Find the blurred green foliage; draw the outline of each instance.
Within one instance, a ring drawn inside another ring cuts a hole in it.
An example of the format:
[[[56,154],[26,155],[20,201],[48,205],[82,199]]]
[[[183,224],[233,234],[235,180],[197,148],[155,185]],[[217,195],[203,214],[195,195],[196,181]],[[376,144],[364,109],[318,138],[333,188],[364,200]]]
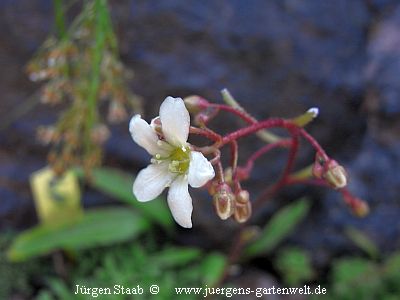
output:
[[[400,291],[400,252],[395,252],[383,261],[379,263],[369,259],[357,257],[351,257],[339,259],[334,261],[328,286],[326,287],[328,292],[324,299],[332,299],[350,300],[355,299],[372,300],[379,299],[390,300],[399,299]],[[318,299],[316,297],[311,299]]]
[[[176,296],[173,288],[179,284],[183,287],[213,286],[221,277],[227,264],[225,256],[217,253],[206,254],[195,248],[166,246],[160,249],[159,242],[155,242],[154,232],[151,225],[156,224],[168,232],[172,229],[174,225],[165,201],[161,198],[143,206],[134,197],[131,190],[133,177],[121,171],[110,168],[98,168],[93,170],[89,178],[85,177],[84,172],[80,170],[75,171],[81,179],[85,179],[90,186],[130,206],[128,207],[112,207],[87,210],[81,219],[55,225],[54,224],[40,225],[25,231],[16,237],[8,252],[10,258],[15,261],[26,260],[61,249],[66,250],[69,256],[64,256],[68,264],[74,261],[66,280],[52,275],[51,271],[40,275],[46,277],[48,288],[41,290],[37,299],[87,299],[88,295],[74,295],[75,284],[90,287],[112,287],[116,284],[131,288],[138,284],[146,290],[142,298],[132,295],[132,299],[148,299],[149,295],[148,289],[153,283],[160,286],[159,296],[151,295],[151,299],[170,299]],[[108,299],[127,299],[127,295],[114,295]],[[144,232],[148,233],[145,240],[140,238]],[[123,244],[119,243],[128,240],[132,242]],[[196,297],[191,298],[187,295],[184,299],[196,299]],[[28,272],[27,278],[33,276]],[[7,293],[12,291],[8,288]]]
[[[269,253],[283,240],[292,233],[297,225],[302,221],[309,211],[310,205],[309,201],[305,199],[301,199],[286,206],[274,214],[270,221],[266,224],[258,238],[253,242],[248,245],[244,252],[245,256],[250,257]]]
[[[48,254],[52,251],[60,249],[68,250],[73,249],[82,249],[102,245],[106,245],[134,238],[145,230],[149,228],[149,224],[145,219],[129,209],[119,208],[104,208],[89,211],[78,221],[63,223],[56,226],[47,224],[39,225],[24,232],[17,237],[12,244],[8,252],[9,258],[13,261],[18,261],[25,260],[38,255]]]
[[[57,225],[47,224],[39,225],[21,233],[12,244],[8,252],[10,260],[17,261],[25,260],[35,256],[46,254],[59,249],[69,250],[95,247],[99,245],[108,245],[133,238],[150,229],[152,223],[158,224],[167,231],[171,231],[173,224],[170,213],[165,201],[160,197],[149,203],[141,203],[136,200],[132,193],[133,176],[118,170],[110,168],[95,168],[89,178],[85,177],[83,170],[77,168],[76,172],[81,179],[86,179],[91,186],[117,200],[130,205],[130,208],[104,208],[87,211],[82,218],[77,220],[73,219],[69,222],[64,222]]]
[[[143,295],[107,295],[107,299],[117,300],[122,299],[198,299],[199,296],[191,295],[177,296],[174,287],[201,287],[206,284],[210,285],[215,284],[215,278],[220,276],[225,266],[225,258],[221,255],[214,253],[206,254],[199,250],[194,248],[167,246],[161,249],[156,249],[155,244],[151,241],[142,243],[132,243],[107,248],[100,251],[92,250],[80,253],[77,259],[78,263],[71,274],[69,283],[58,278],[48,278],[48,288],[41,291],[36,299],[40,300],[57,299],[63,300],[76,299],[88,299],[90,295],[74,295],[76,284],[88,287],[113,287],[115,283],[128,288],[135,288],[138,284],[143,290]],[[161,288],[159,294],[151,295],[148,288],[155,283]]]
[[[298,286],[305,282],[309,282],[313,278],[314,272],[312,268],[310,255],[305,251],[299,248],[291,247],[279,251],[278,255],[274,263],[282,276],[285,284],[290,287]]]
[[[42,259],[33,260],[21,263],[13,263],[8,260],[6,254],[6,249],[14,236],[14,234],[10,232],[3,232],[0,236],[0,299],[9,299],[11,294],[17,294],[21,297],[28,297],[33,291],[32,281],[36,274],[45,273],[50,273],[50,266]]]
[[[108,299],[169,299],[176,298],[174,287],[197,287],[212,286],[219,282],[226,268],[227,261],[224,255],[216,253],[207,254],[196,248],[169,246],[161,246],[154,233],[154,225],[158,225],[166,232],[170,232],[174,225],[165,201],[161,198],[143,205],[136,200],[130,191],[134,177],[113,168],[98,168],[93,170],[90,178],[85,177],[84,172],[77,170],[77,175],[92,187],[129,206],[117,208],[113,207],[88,210],[81,220],[55,226],[42,225],[24,232],[17,237],[9,251],[9,257],[15,260],[23,260],[60,249],[67,250],[70,256],[64,256],[68,266],[66,279],[54,276],[54,271],[47,263],[44,269],[39,258],[20,264],[13,264],[5,260],[5,253],[2,251],[0,276],[11,279],[1,281],[0,298],[5,300],[11,294],[31,295],[34,290],[30,280],[40,274],[41,281],[45,277],[46,287],[39,285],[38,300],[66,299],[87,299],[89,295],[74,295],[75,285],[90,287],[112,287],[116,284],[129,288],[135,288],[139,284],[144,290],[143,295],[109,295]],[[398,285],[400,278],[400,253],[394,254],[382,262],[377,261],[380,256],[377,248],[371,240],[359,230],[346,228],[346,235],[370,258],[344,258],[333,261],[328,278],[326,299],[395,299],[400,293]],[[297,286],[317,280],[311,262],[310,254],[304,250],[292,247],[275,250],[281,242],[291,234],[308,213],[311,204],[305,199],[301,199],[279,210],[266,225],[259,236],[244,249],[245,259],[256,256],[273,253],[273,264],[286,286]],[[151,295],[148,290],[153,283],[159,285],[161,292],[157,295]],[[195,296],[184,295],[181,299],[199,299]],[[2,250],[6,243],[0,242]]]
[[[325,280],[327,280],[325,286],[327,293],[323,298],[330,300],[351,300],[355,299],[372,300],[379,299],[390,300],[399,299],[400,293],[400,252],[398,251],[393,253],[382,260],[378,249],[374,243],[360,230],[353,228],[347,228],[346,233],[360,249],[368,255],[368,257],[346,257],[333,260],[330,266],[330,270],[326,279],[316,276],[317,272],[313,269],[310,254],[303,249],[291,247],[282,249],[277,252],[273,263],[281,276],[285,285],[289,287],[298,286],[307,283],[321,284]],[[321,296],[311,296],[311,299],[319,299]]]

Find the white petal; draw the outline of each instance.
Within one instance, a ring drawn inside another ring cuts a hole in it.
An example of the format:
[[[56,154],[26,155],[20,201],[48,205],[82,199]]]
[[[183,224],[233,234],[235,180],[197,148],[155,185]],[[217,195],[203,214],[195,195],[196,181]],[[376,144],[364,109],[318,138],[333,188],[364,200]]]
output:
[[[146,121],[142,119],[140,115],[136,115],[132,117],[132,118],[129,124],[129,128],[131,135],[133,139],[137,144],[145,149],[146,151],[152,155],[160,154],[162,156],[167,156],[168,154],[166,150],[160,147],[158,141],[159,141],[158,137],[156,133]]]
[[[202,153],[195,151],[191,151],[190,161],[189,168],[188,177],[188,181],[191,186],[196,188],[204,185],[215,176],[215,172],[210,162],[204,156]]]
[[[160,117],[162,126],[162,130],[167,142],[176,146],[180,146],[185,145],[188,137],[190,124],[190,117],[182,99],[180,98],[167,97],[161,105],[160,110]]]
[[[186,177],[182,175],[176,178],[172,183],[169,189],[167,200],[170,209],[174,219],[181,226],[187,228],[191,228],[192,226],[191,217],[193,208],[192,204],[192,200],[189,194],[188,189],[188,183]]]
[[[172,181],[175,176],[174,174],[168,171],[168,162],[164,162],[159,164],[151,164],[147,167],[139,172],[134,182],[133,187],[133,192],[136,197],[139,201],[144,202],[152,200],[161,194],[165,187],[167,187]]]

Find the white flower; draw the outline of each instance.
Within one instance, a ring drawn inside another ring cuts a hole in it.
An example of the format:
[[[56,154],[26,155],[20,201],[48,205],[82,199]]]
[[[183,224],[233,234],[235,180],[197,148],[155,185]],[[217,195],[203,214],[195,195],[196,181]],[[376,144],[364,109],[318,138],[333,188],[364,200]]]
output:
[[[188,184],[196,188],[202,186],[215,176],[214,170],[210,162],[199,152],[191,150],[190,146],[187,142],[190,124],[190,117],[182,99],[180,98],[167,97],[161,105],[159,119],[161,123],[162,137],[157,134],[157,126],[151,126],[138,115],[133,116],[129,125],[129,129],[133,139],[137,144],[147,150],[153,157],[149,166],[139,172],[133,185],[133,193],[139,201],[144,202],[152,200],[161,194],[164,189],[169,186],[169,190],[167,199],[170,210],[176,222],[183,227],[188,228],[192,228],[191,216],[193,208],[192,201],[188,191]]]

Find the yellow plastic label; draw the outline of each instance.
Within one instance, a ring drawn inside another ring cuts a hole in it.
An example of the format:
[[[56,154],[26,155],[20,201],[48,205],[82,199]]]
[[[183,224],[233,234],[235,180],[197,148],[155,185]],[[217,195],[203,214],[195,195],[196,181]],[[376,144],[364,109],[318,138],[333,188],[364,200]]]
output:
[[[65,172],[62,176],[57,177],[50,167],[47,167],[35,172],[31,175],[30,182],[33,195],[38,216],[41,222],[45,224],[50,224],[63,223],[79,219],[83,214],[83,210],[81,204],[81,197],[79,185],[77,178],[73,171],[70,170]]]

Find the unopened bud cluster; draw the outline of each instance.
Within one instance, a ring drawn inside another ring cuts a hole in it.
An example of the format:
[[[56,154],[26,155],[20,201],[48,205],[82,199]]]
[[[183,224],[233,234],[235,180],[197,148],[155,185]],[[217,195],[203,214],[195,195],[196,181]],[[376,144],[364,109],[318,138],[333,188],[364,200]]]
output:
[[[214,187],[211,192],[213,196],[213,203],[217,214],[223,221],[233,216],[235,220],[239,223],[244,223],[250,218],[252,210],[248,191],[244,190],[240,190],[238,193],[233,193],[231,187],[227,183],[223,182],[224,183],[212,183]]]

